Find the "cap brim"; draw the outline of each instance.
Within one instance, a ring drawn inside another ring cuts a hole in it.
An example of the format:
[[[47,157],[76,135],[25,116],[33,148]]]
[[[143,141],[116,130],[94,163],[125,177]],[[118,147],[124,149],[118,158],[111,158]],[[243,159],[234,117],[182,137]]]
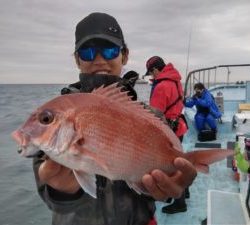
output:
[[[147,70],[144,76],[150,75],[149,72],[150,74],[149,70]]]
[[[109,35],[103,34],[92,34],[94,35],[89,35],[83,38],[76,44],[75,48],[75,52],[86,42],[89,40],[97,38],[106,40],[111,42],[121,47],[123,46],[123,41],[120,39]]]

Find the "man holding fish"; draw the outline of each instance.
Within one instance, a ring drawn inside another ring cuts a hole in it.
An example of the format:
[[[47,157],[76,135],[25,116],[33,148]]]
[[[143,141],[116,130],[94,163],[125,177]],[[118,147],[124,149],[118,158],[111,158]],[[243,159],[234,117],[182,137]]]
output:
[[[197,174],[196,170],[206,172],[210,163],[220,160],[230,154],[222,150],[189,152],[191,154],[184,154],[179,140],[170,129],[151,113],[147,111],[137,102],[131,101],[125,92],[121,92],[122,87],[118,88],[116,84],[106,85],[115,82],[125,83],[120,77],[123,66],[127,63],[129,52],[124,40],[121,28],[114,17],[103,13],[92,13],[79,22],[76,27],[75,38],[75,61],[81,73],[80,78],[81,82],[73,85],[75,90],[92,93],[77,93],[64,95],[56,98],[38,108],[21,128],[12,133],[12,137],[20,144],[19,153],[23,156],[34,157],[34,170],[39,194],[53,212],[52,225],[121,225],[126,224],[137,225],[158,224],[154,218],[155,208],[154,200],[164,200],[170,197],[178,198],[183,193],[184,189],[192,183]],[[132,96],[134,92],[129,86],[127,89]],[[39,157],[40,150],[46,154]]]

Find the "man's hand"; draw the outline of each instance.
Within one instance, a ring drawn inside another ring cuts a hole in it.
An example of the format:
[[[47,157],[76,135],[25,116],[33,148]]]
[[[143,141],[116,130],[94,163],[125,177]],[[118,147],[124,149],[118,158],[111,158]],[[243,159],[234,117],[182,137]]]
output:
[[[38,173],[41,182],[47,184],[53,188],[61,192],[72,194],[76,193],[80,188],[80,187],[74,175],[72,170],[65,167],[55,162],[50,159],[47,159],[40,165]]]
[[[196,169],[194,167],[191,163],[183,158],[176,158],[174,161],[174,166],[175,166],[177,170],[173,175],[169,176],[162,171],[160,170],[155,170],[150,173],[152,174],[147,174],[143,176],[142,180],[143,184],[149,192],[151,196],[155,198],[157,200],[161,200],[163,201],[171,197],[175,198],[179,198],[182,194],[186,187],[190,186],[197,175]]]

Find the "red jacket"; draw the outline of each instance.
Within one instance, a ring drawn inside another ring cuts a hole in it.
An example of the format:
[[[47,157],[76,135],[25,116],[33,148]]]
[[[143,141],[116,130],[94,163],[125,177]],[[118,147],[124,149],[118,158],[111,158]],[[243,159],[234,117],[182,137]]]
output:
[[[163,112],[165,112],[166,110],[165,117],[168,119],[175,119],[179,117],[182,113],[183,107],[184,107],[182,99],[179,100],[179,101],[166,111],[167,107],[171,105],[180,95],[183,96],[183,90],[180,80],[181,82],[181,76],[171,63],[168,63],[163,69],[160,73],[155,80],[155,85],[152,92],[150,100],[150,106],[151,106],[158,109]],[[181,117],[179,120],[179,124],[176,132],[175,132],[178,137],[184,135],[187,131],[187,126],[185,122]]]

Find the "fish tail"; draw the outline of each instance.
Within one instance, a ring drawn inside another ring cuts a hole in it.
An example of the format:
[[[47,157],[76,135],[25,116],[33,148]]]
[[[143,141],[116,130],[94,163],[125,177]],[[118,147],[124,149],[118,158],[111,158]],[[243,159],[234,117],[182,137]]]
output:
[[[224,159],[234,154],[234,152],[233,150],[225,149],[203,149],[205,150],[201,150],[193,151],[185,153],[185,158],[191,162],[195,167],[198,172],[207,173],[209,172],[209,165],[213,163]]]

